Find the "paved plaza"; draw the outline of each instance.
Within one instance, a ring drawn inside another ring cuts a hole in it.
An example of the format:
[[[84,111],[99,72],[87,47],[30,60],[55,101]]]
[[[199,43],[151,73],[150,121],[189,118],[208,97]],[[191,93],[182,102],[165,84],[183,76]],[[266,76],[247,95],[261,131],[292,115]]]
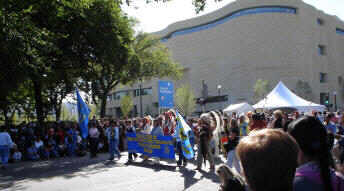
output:
[[[9,165],[9,169],[0,171],[0,190],[5,191],[30,191],[70,191],[118,191],[133,191],[137,190],[162,191],[197,190],[218,190],[219,180],[215,173],[209,171],[208,163],[206,168],[201,172],[194,170],[196,168],[195,164],[190,162],[186,168],[179,168],[174,161],[162,161],[160,165],[155,165],[150,162],[146,163],[141,163],[142,159],[138,158],[135,162],[129,165],[126,164],[127,157],[127,153],[122,153],[122,158],[118,161],[107,161],[108,155],[103,153],[93,160],[87,156],[83,157],[68,158],[64,158],[46,161],[30,162],[23,162]]]

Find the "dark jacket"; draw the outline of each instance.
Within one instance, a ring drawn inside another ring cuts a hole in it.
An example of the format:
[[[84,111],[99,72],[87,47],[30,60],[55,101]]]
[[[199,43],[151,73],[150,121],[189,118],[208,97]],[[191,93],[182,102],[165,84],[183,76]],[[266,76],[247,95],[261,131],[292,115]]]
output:
[[[233,140],[229,140],[227,144],[224,145],[224,149],[225,148],[227,153],[230,152],[230,151],[235,149],[239,142],[239,137],[237,137]]]

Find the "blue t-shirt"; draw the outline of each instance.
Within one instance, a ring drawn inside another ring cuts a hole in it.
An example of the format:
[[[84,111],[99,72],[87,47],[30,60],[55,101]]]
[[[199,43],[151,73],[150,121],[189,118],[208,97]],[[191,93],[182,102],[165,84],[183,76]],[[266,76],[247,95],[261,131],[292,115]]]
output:
[[[326,126],[327,131],[329,131],[334,134],[336,134],[337,130],[336,126],[334,124],[330,123]]]

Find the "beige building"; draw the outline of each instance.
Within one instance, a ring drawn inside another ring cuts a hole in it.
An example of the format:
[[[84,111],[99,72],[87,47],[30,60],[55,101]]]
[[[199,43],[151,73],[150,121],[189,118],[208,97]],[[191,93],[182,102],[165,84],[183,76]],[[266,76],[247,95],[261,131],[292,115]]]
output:
[[[202,97],[202,81],[206,82],[209,96],[227,95],[228,100],[206,104],[206,110],[223,108],[230,103],[236,103],[242,101],[253,103],[253,87],[257,79],[268,80],[273,88],[281,79],[288,88],[314,102],[324,104],[326,99],[333,105],[332,109],[336,108],[343,108],[344,94],[344,22],[334,16],[328,15],[299,0],[238,0],[218,10],[206,15],[172,24],[165,29],[156,33],[162,38],[162,42],[170,49],[174,60],[184,66],[184,78],[180,81],[176,82],[176,86],[185,83],[190,84],[197,98]],[[143,95],[143,111],[157,113],[157,79],[143,84],[143,88],[150,88],[148,95]],[[122,87],[111,94],[107,109],[108,115],[118,115],[119,99],[113,99],[118,94],[126,94],[127,90],[133,90],[131,95],[138,95],[138,84],[131,87]],[[139,96],[135,96],[133,101],[139,114]],[[308,88],[298,85],[301,80]]]

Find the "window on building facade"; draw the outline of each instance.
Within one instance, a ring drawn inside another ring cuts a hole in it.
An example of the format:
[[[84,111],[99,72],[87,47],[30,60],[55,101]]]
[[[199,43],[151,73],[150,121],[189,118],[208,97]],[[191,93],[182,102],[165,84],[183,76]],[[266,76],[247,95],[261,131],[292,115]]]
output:
[[[323,45],[318,45],[318,54],[321,55],[326,55],[326,47]]]
[[[129,95],[129,91],[121,91],[113,93],[113,100],[119,100],[124,97],[124,96]]]
[[[344,29],[336,28],[336,33],[340,35],[344,35]]]
[[[275,13],[294,14],[298,13],[297,12],[296,8],[280,6],[265,6],[263,7],[259,7],[244,9],[234,12],[222,18],[210,22],[206,24],[201,25],[189,28],[178,30],[161,39],[161,42],[166,42],[169,38],[177,36],[191,33],[205,30],[216,27],[216,26],[224,23],[236,18],[243,16],[256,14]]]
[[[329,80],[328,79],[327,73],[320,73],[320,83],[325,83]]]
[[[324,26],[324,20],[320,18],[317,18],[317,24],[322,26],[323,24]]]
[[[149,88],[145,88],[141,89],[141,93],[142,91],[141,95],[152,95],[152,88],[151,87]],[[139,89],[135,89],[134,92],[134,96],[136,97],[140,96],[140,90]]]

